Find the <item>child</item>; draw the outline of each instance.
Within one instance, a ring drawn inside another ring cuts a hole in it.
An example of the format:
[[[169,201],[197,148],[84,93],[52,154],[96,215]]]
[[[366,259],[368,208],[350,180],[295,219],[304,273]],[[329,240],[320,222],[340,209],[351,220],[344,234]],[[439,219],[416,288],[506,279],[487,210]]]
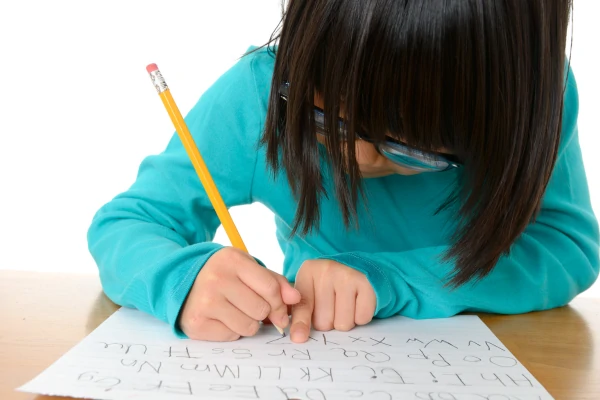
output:
[[[399,314],[415,318],[447,317],[465,311],[520,313],[563,306],[595,281],[599,267],[599,227],[591,207],[577,135],[578,92],[565,52],[570,1],[566,0],[428,0],[410,1],[360,0],[290,0],[279,31],[267,47],[252,50],[205,92],[185,119],[228,207],[260,201],[275,213],[278,239],[285,256],[284,277],[268,270],[247,254],[212,242],[219,221],[176,134],[162,153],[145,159],[131,188],[104,206],[95,217],[88,234],[90,250],[97,263],[105,293],[117,304],[141,309],[170,324],[178,335],[201,340],[227,341],[254,334],[266,317],[283,328],[289,324],[287,306],[292,304],[291,339],[296,342],[306,342],[311,328],[348,330],[371,320]]]

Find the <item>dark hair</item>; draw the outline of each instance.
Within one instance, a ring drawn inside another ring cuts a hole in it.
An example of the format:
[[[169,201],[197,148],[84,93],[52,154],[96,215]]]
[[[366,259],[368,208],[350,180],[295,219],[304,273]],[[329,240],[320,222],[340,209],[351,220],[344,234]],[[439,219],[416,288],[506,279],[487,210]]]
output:
[[[354,132],[359,127],[376,142],[384,140],[385,134],[400,137],[412,146],[424,150],[451,149],[464,164],[459,191],[440,205],[440,210],[456,202],[460,205],[459,228],[453,238],[453,245],[443,259],[456,262],[450,285],[457,286],[488,274],[536,215],[556,160],[560,137],[565,79],[565,48],[571,0],[290,0],[283,16],[282,21],[267,45],[276,53],[274,72],[262,144],[266,145],[268,162],[274,174],[283,169],[299,204],[292,233],[306,234],[319,224],[319,197],[325,195],[320,164],[320,156],[312,113],[315,92],[323,96],[327,130],[335,133],[342,101],[347,131]],[[335,134],[327,136],[327,153],[337,195],[346,227],[355,221],[358,196],[361,192],[361,177],[355,157],[355,139],[352,134],[343,142]],[[278,90],[283,82],[290,82],[288,102],[281,100]]]

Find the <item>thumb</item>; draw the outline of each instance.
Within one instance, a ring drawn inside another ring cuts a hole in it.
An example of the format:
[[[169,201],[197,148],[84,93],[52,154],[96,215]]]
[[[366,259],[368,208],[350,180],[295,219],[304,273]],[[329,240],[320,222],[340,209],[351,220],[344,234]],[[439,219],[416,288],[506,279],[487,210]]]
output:
[[[301,297],[300,292],[293,287],[288,281],[285,277],[279,274],[275,274],[275,276],[280,285],[281,296],[284,303],[290,305],[296,304],[300,301]]]

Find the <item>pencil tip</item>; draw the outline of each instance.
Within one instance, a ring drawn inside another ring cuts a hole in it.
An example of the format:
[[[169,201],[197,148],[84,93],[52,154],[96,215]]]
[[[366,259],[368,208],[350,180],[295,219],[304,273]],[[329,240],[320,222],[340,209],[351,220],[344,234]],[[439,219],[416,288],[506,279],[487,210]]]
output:
[[[283,330],[278,326],[274,324],[273,324],[278,331],[282,336],[285,336],[285,334]]]

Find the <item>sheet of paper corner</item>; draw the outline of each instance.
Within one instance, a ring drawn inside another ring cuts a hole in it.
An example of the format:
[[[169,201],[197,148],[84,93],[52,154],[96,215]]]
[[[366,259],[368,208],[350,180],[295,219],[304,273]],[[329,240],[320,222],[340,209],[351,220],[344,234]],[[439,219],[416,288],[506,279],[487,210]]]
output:
[[[544,400],[553,398],[475,315],[433,320],[414,320],[403,317],[378,320],[348,332],[313,332],[308,343],[301,345],[292,344],[288,337],[281,337],[270,327],[261,330],[256,336],[229,343],[200,342],[175,338],[167,325],[139,311],[122,308],[42,373],[16,390],[39,394],[101,399],[173,399],[182,398],[223,399],[289,399],[328,400],[356,398],[365,399],[468,400]]]

